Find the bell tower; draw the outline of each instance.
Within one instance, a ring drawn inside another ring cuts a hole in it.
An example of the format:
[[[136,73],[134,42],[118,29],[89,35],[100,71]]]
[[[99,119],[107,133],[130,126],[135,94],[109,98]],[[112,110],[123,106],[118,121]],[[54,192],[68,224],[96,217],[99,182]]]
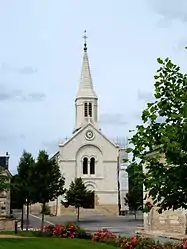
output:
[[[81,74],[79,86],[75,101],[75,109],[76,113],[75,120],[75,127],[73,133],[75,132],[84,126],[89,122],[91,122],[97,129],[98,127],[98,99],[93,87],[92,79],[87,50],[87,39],[86,32],[85,30],[84,41],[84,45],[83,58]]]

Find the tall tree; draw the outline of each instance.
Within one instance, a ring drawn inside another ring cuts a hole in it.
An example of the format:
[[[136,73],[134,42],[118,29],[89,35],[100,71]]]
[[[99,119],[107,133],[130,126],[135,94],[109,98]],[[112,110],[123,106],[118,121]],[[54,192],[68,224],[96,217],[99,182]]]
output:
[[[74,182],[72,181],[69,188],[66,192],[65,199],[66,199],[66,203],[62,202],[62,204],[67,205],[74,206],[77,210],[77,223],[79,223],[80,215],[80,207],[90,206],[87,204],[90,204],[91,206],[93,199],[93,192],[88,190],[87,189],[81,178],[76,178]]]
[[[142,210],[143,204],[143,171],[141,165],[140,165],[137,163],[133,163],[129,165],[126,171],[127,171],[129,179],[129,191],[126,195],[125,200],[125,204],[128,204],[130,210],[133,211],[134,211],[135,217],[136,220],[136,215],[138,210]]]
[[[146,172],[144,176],[144,183],[146,190],[149,190],[149,194],[152,198],[159,208],[159,212],[169,209],[177,209],[181,207],[187,210],[187,187],[186,183],[187,175],[187,97],[187,74],[180,73],[180,67],[172,63],[168,57],[164,60],[160,59],[156,59],[160,65],[155,76],[155,85],[154,83],[155,90],[154,94],[155,98],[154,102],[148,104],[142,114],[142,118],[143,124],[136,126],[136,130],[130,141],[133,145],[133,161],[135,162],[138,157],[140,165],[146,165]],[[165,157],[165,162],[159,159],[164,155]],[[150,153],[154,154],[154,156],[150,156]]]
[[[63,176],[62,176],[58,165],[55,159],[49,159],[49,158],[48,154],[44,151],[40,151],[36,162],[34,172],[35,178],[33,181],[33,183],[35,187],[35,200],[36,202],[40,202],[42,205],[42,222],[41,226],[43,231],[44,222],[44,218],[45,212],[44,212],[47,202],[55,200],[59,196],[64,194],[65,190],[64,188],[65,180]]]
[[[137,212],[138,210],[142,210],[143,202],[143,192],[136,186],[134,186],[134,187],[130,189],[128,193],[126,194],[125,199],[125,205],[126,203],[129,207],[129,211],[130,210],[134,212],[134,214],[136,220]]]
[[[19,178],[18,174],[12,176],[11,183],[10,192],[11,190],[11,209],[20,209],[22,210],[21,219],[21,228],[23,231],[23,225],[24,213],[25,195],[25,191],[22,182]],[[23,192],[24,190],[24,194]]]
[[[28,231],[29,219],[29,206],[33,201],[33,187],[34,189],[33,180],[33,171],[35,164],[34,158],[33,158],[32,154],[25,151],[23,151],[23,153],[20,159],[19,164],[17,169],[18,171],[18,178],[20,182],[18,183],[16,180],[17,189],[19,192],[21,196],[22,200],[24,200],[24,203],[22,204],[26,204],[27,212],[26,224],[26,228]]]

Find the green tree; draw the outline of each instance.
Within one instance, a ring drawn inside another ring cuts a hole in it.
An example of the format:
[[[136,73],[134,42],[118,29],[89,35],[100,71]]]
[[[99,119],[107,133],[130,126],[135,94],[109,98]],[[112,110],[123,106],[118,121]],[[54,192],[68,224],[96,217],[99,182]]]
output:
[[[139,165],[146,165],[146,171],[143,182],[146,190],[149,190],[149,194],[152,198],[155,204],[157,204],[159,212],[169,209],[174,209],[182,208],[187,209],[187,186],[186,182],[187,176],[187,98],[187,74],[180,73],[180,67],[172,63],[168,57],[164,60],[159,58],[157,60],[160,66],[155,75],[155,85],[154,83],[155,90],[154,94],[155,98],[154,102],[148,104],[142,114],[142,124],[136,126],[135,132],[130,141],[133,145],[133,162],[136,162],[138,157]],[[165,162],[160,161],[161,155],[165,155]]]
[[[134,187],[130,189],[128,193],[126,194],[125,199],[125,205],[126,203],[129,207],[129,211],[130,210],[134,212],[135,220],[136,218],[137,212],[138,210],[142,210],[143,202],[143,193],[139,187],[135,186]]]
[[[21,229],[23,230],[24,207],[25,201],[25,195],[23,195],[23,190],[24,190],[22,182],[19,178],[18,174],[17,174],[13,176],[12,175],[11,182],[10,190],[11,194],[11,209],[20,209],[22,210],[21,219]]]
[[[133,162],[135,163],[130,164],[126,170],[128,174],[129,182],[129,191],[126,195],[125,200],[125,204],[128,204],[130,210],[133,211],[134,211],[135,217],[136,220],[136,215],[138,210],[142,210],[143,204],[143,175],[144,177],[142,168],[140,164]]]
[[[142,165],[136,162],[132,162],[134,163],[130,163],[126,170],[128,174],[129,182],[129,188],[133,188],[135,186],[141,190],[143,193],[143,183],[144,177]]]
[[[46,208],[46,204],[50,201],[52,201],[58,198],[58,196],[63,195],[65,191],[64,187],[65,181],[64,177],[62,176],[58,165],[55,159],[49,159],[49,158],[48,154],[44,151],[40,151],[35,165],[34,174],[35,175],[33,183],[35,187],[35,202],[38,202],[42,204],[42,222],[41,226],[43,231],[44,223],[44,217]]]
[[[18,173],[18,175],[16,179],[15,187],[17,190],[20,196],[20,199],[24,202],[21,204],[25,204],[27,209],[26,228],[28,231],[29,219],[29,205],[34,202],[33,197],[34,186],[33,183],[33,171],[35,164],[34,158],[33,158],[32,154],[25,151],[23,151],[23,153],[20,159],[19,164],[17,169]]]
[[[81,178],[76,178],[74,182],[72,181],[69,188],[66,192],[65,198],[66,202],[61,204],[73,206],[77,209],[77,223],[79,223],[80,215],[80,207],[90,206],[87,203],[92,204],[93,198],[93,192],[88,190],[87,189]]]

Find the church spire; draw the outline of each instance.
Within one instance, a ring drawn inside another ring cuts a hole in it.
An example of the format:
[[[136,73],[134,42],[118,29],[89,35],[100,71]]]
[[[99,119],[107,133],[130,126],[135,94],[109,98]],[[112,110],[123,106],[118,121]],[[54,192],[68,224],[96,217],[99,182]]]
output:
[[[88,38],[86,34],[86,30],[84,31],[85,35],[83,36],[84,40],[84,53],[83,58],[82,69],[81,74],[79,87],[78,92],[76,98],[76,99],[81,98],[97,98],[97,97],[93,88],[93,86],[91,74],[89,63],[89,61],[87,51],[87,38]]]
[[[73,132],[75,132],[89,123],[91,123],[96,127],[98,128],[98,99],[93,87],[93,86],[89,62],[87,51],[87,39],[86,32],[85,30],[84,41],[84,46],[82,68],[79,86],[78,92],[75,101],[75,113],[76,111],[75,118],[75,127]]]

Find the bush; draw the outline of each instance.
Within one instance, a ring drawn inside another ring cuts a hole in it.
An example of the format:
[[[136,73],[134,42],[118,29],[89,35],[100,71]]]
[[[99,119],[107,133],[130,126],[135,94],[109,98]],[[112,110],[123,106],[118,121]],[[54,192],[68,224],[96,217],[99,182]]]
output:
[[[187,240],[182,242],[181,244],[177,244],[169,243],[162,244],[152,239],[148,238],[144,238],[139,236],[129,237],[118,237],[113,233],[107,230],[108,229],[102,229],[104,230],[100,230],[93,235],[92,240],[92,241],[97,242],[109,244],[113,245],[121,249],[187,249]]]
[[[94,234],[92,237],[92,241],[97,242],[111,244],[116,245],[115,240],[116,240],[116,236],[115,234],[111,232],[106,229],[102,229],[104,230],[99,230],[95,233]]]
[[[53,225],[48,225],[44,227],[44,232],[47,236],[54,237],[71,238],[89,239],[91,238],[91,235],[87,233],[86,232],[86,231],[82,229],[78,226],[72,223],[66,223],[66,224],[59,225],[61,224]]]

